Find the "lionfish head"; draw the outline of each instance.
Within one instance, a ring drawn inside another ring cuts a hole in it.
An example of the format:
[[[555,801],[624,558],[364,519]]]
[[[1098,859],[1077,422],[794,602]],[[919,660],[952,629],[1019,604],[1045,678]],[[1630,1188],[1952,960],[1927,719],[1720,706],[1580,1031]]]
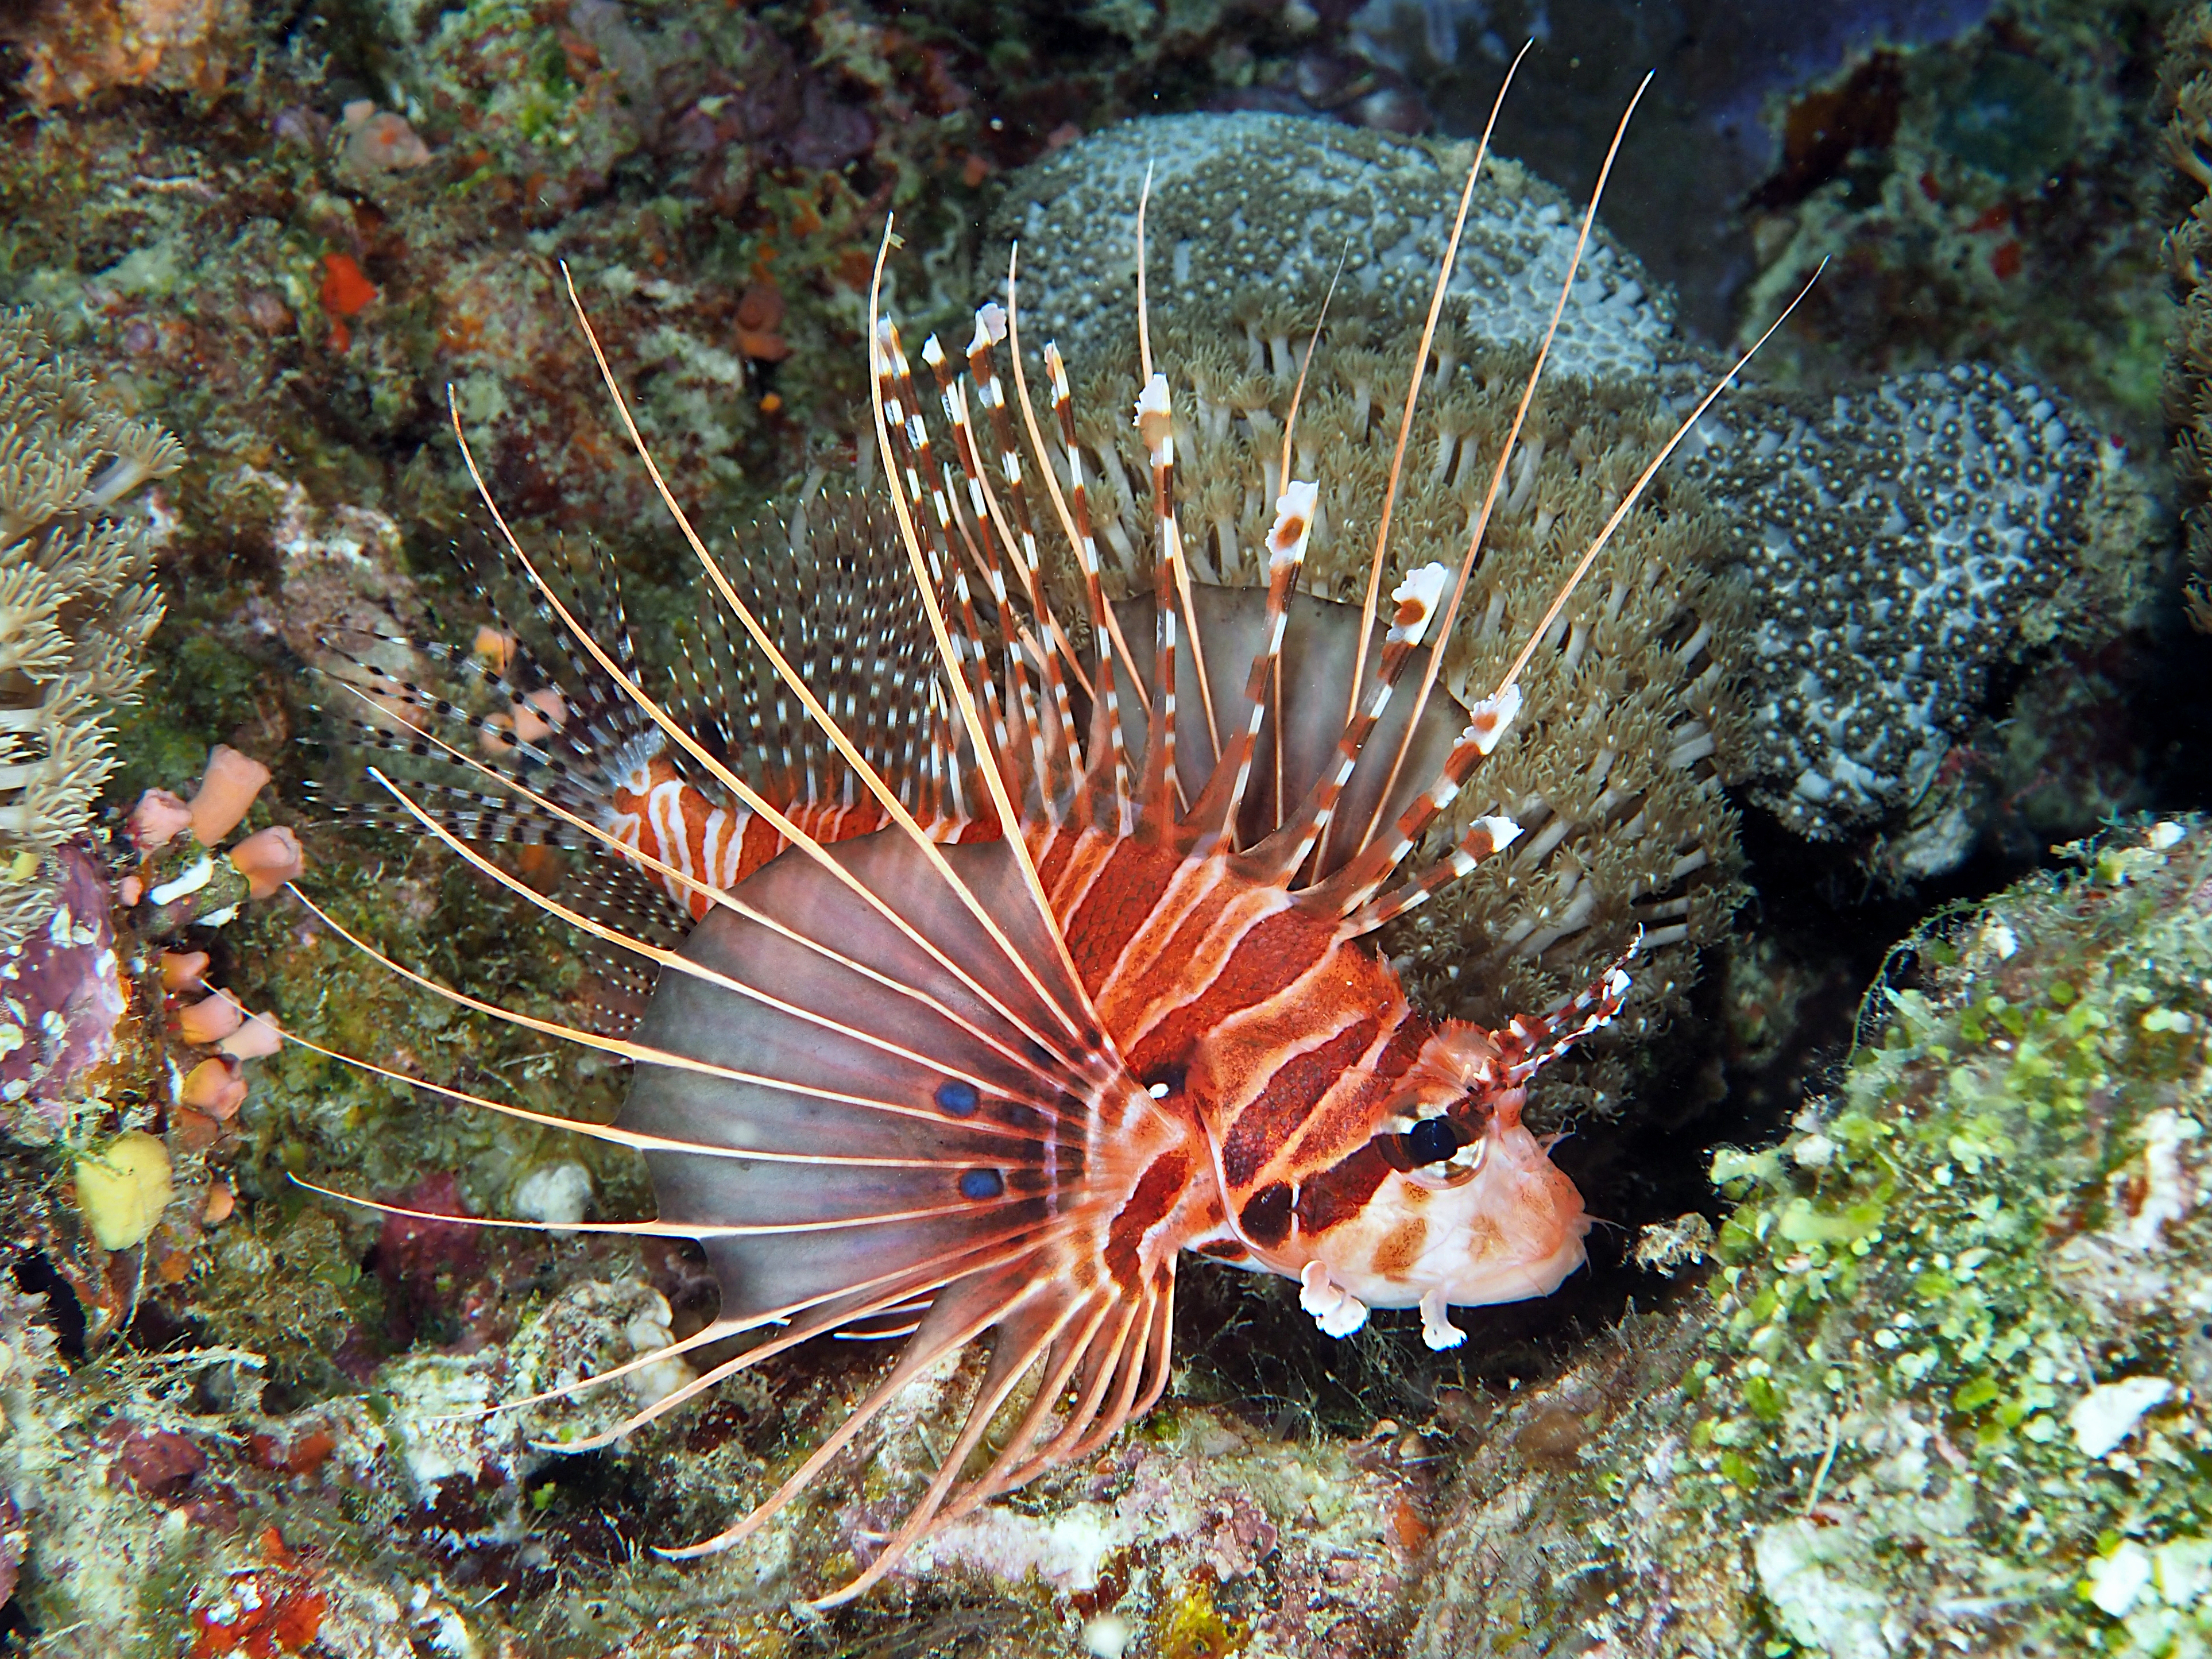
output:
[[[1431,1036],[1370,1143],[1391,1167],[1352,1225],[1333,1231],[1322,1256],[1332,1280],[1371,1307],[1488,1305],[1548,1295],[1585,1261],[1583,1240],[1591,1224],[1577,1188],[1522,1121],[1526,1077],[1491,1032],[1454,1020]]]

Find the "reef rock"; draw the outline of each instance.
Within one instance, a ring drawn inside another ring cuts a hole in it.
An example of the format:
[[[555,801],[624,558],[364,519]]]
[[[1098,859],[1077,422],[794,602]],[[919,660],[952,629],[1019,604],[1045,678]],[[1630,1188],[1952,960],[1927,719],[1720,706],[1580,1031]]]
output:
[[[1782,1147],[1717,1158],[1715,1178],[1741,1200],[1717,1239],[1718,1271],[1665,1312],[1630,1321],[1613,1345],[1480,1423],[1452,1518],[1442,1529],[1412,1654],[1458,1658],[1555,1652],[1570,1639],[1597,1650],[1741,1656],[1774,1638],[1838,1659],[1940,1651],[2201,1654],[2212,1631],[2212,1549],[2201,1509],[2212,1358],[2204,1336],[2212,1239],[2203,1203],[2212,1103],[2212,831],[2169,822],[2079,848],[2081,869],[2063,881],[2040,877],[1905,940],[1868,1002],[1874,1037],[1853,1056],[1834,1095],[1807,1108]]]
[[[18,89],[40,109],[83,101],[108,88],[146,86],[213,94],[223,87],[232,67],[250,57],[253,48],[254,14],[247,0],[32,0],[0,27],[0,38],[23,42],[30,63]]]

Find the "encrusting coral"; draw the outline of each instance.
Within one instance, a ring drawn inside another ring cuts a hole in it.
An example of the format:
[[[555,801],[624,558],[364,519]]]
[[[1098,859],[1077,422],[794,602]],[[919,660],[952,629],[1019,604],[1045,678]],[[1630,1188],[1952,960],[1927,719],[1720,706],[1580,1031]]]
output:
[[[2066,574],[2093,466],[2079,416],[2052,395],[1979,366],[1892,377],[1873,387],[1834,395],[1826,408],[1781,398],[1749,401],[1700,424],[1706,447],[1684,467],[1714,498],[1729,502],[1728,565],[1760,599],[1749,653],[1751,743],[1744,765],[1753,798],[1802,835],[1826,840],[1918,798],[1979,705],[1992,667],[2017,653]]]
[[[60,872],[54,850],[85,826],[96,793],[113,764],[104,721],[112,706],[132,696],[143,676],[139,652],[161,617],[162,601],[149,578],[151,552],[145,522],[117,511],[143,485],[181,465],[182,448],[167,434],[115,410],[80,369],[56,356],[38,328],[24,317],[0,314],[0,945],[17,944],[49,916]]]

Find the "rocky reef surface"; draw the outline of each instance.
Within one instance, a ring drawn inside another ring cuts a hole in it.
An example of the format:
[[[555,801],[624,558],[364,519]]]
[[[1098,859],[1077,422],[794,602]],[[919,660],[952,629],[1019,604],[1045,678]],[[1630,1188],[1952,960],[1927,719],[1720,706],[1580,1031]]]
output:
[[[1720,1152],[1711,1174],[1732,1205],[1717,1237],[1698,1216],[1647,1229],[1638,1254],[1686,1281],[1518,1392],[1446,1390],[1419,1420],[1337,1434],[1230,1407],[1194,1370],[1153,1418],[1094,1458],[946,1531],[900,1571],[890,1602],[840,1620],[841,1643],[895,1622],[908,1642],[986,1643],[988,1651],[1538,1654],[1566,1639],[1718,1656],[1765,1649],[1851,1658],[1928,1651],[2195,1653],[2212,1627],[2205,1489],[2206,1121],[2212,1116],[2212,832],[2196,821],[2155,823],[2072,848],[2069,867],[1937,919],[1899,943],[1865,1001],[1862,1042],[1778,1146]],[[654,1349],[678,1328],[666,1265],[586,1237],[508,1245],[456,1223],[386,1221],[378,1267],[460,1323],[369,1370],[347,1392],[301,1404],[302,1341],[326,1344],[363,1303],[319,1207],[228,1228],[192,1293],[259,1312],[238,1347],[118,1351],[94,1364],[64,1364],[40,1297],[0,1302],[0,1474],[10,1506],[0,1554],[36,1630],[87,1630],[202,1651],[496,1652],[836,1651],[787,1603],[867,1542],[919,1480],[976,1368],[950,1366],[905,1395],[854,1490],[819,1492],[744,1549],[699,1565],[655,1563],[638,1545],[702,1529],[798,1459],[876,1368],[822,1356],[582,1460],[556,1450],[689,1375],[672,1359],[573,1402],[527,1403],[537,1391]]]
[[[1418,1655],[1541,1653],[1571,1629],[1593,1644],[1716,1656],[1761,1650],[1859,1656],[1941,1651],[2200,1653],[2212,1628],[2203,1459],[2208,1443],[2206,1129],[2212,1086],[2203,1045],[2212,983],[2212,836],[2196,821],[2161,823],[2072,848],[2073,867],[1937,918],[1898,945],[1862,1011],[1862,1039],[1831,1092],[1807,1102],[1780,1146],[1718,1153],[1712,1177],[1735,1200],[1713,1247],[1713,1274],[1676,1305],[1625,1322],[1599,1352],[1496,1411],[1437,1540],[1431,1602],[1409,1648]]]

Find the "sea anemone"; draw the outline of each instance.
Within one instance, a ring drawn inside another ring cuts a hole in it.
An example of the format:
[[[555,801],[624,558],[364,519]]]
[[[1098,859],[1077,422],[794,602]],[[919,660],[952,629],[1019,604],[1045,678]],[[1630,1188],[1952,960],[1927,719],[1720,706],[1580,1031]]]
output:
[[[83,371],[57,356],[40,331],[22,315],[0,315],[0,945],[21,942],[51,914],[58,875],[54,850],[85,827],[96,793],[113,764],[105,721],[112,707],[132,698],[143,674],[138,653],[161,616],[162,602],[149,575],[152,551],[144,520],[122,512],[123,503],[149,481],[176,471],[184,452],[172,438],[112,409]]]

